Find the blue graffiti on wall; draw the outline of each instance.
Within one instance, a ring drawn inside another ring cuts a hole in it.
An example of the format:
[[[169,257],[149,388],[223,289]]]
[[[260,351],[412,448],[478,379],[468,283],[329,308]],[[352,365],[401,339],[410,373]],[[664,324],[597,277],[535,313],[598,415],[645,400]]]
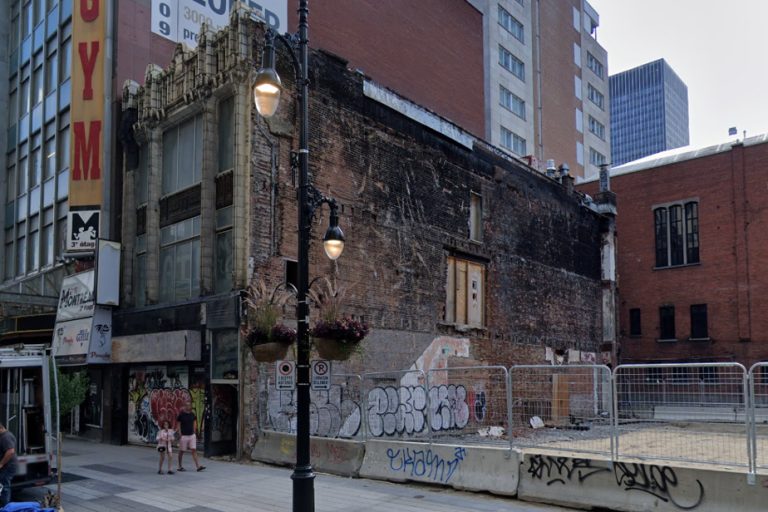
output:
[[[466,450],[462,447],[455,447],[454,457],[451,461],[430,450],[413,450],[409,448],[387,449],[390,469],[396,472],[402,472],[411,477],[423,477],[430,478],[436,482],[447,483],[451,478],[466,456]]]

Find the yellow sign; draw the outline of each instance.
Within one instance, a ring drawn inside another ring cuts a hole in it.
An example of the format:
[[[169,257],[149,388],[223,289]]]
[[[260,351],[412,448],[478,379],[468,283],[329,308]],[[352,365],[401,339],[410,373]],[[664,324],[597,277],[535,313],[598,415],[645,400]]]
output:
[[[72,85],[70,141],[69,203],[71,209],[79,209],[86,206],[88,210],[97,210],[101,208],[103,195],[103,177],[106,170],[104,161],[105,83],[105,50],[106,7],[105,0],[73,0],[73,30]]]

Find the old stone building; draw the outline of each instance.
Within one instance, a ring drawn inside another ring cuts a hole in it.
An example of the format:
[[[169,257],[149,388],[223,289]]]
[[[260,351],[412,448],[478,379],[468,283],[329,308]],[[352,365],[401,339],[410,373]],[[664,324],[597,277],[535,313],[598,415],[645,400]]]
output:
[[[310,172],[314,186],[340,203],[340,223],[346,235],[346,252],[334,263],[324,256],[320,240],[328,219],[328,209],[317,212],[310,252],[310,277],[327,277],[346,290],[344,313],[364,320],[372,328],[361,353],[334,371],[354,372],[395,371],[472,361],[478,364],[542,363],[600,359],[605,337],[602,291],[601,254],[607,222],[574,191],[570,176],[554,180],[501,153],[483,141],[353,71],[339,57],[313,51],[310,63]],[[247,447],[264,421],[264,375],[271,369],[255,364],[242,346],[240,294],[251,282],[264,281],[270,289],[294,281],[297,244],[296,174],[291,168],[291,152],[298,142],[297,114],[287,56],[278,54],[278,69],[288,90],[278,115],[266,122],[252,108],[251,82],[260,61],[263,27],[237,11],[228,30],[202,34],[195,52],[178,50],[168,68],[148,67],[144,85],[128,82],[123,93],[123,115],[134,122],[126,123],[122,217],[124,305],[116,315],[112,362],[123,366],[123,414],[130,442],[146,441],[136,419],[145,415],[151,424],[156,410],[131,400],[131,390],[183,377],[185,386],[167,386],[201,397],[198,412],[205,417],[206,451],[214,454]],[[294,315],[290,306],[284,311],[288,320]]]

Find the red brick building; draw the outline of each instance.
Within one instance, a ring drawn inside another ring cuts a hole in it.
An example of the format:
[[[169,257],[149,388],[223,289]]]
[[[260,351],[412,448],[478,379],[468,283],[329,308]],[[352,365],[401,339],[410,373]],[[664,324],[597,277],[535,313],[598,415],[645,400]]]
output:
[[[620,361],[625,362],[733,361],[748,365],[760,360],[768,360],[768,278],[763,271],[768,263],[768,201],[764,171],[768,165],[768,135],[762,135],[734,144],[729,143],[688,152],[647,159],[615,168],[610,185],[617,196],[618,266],[619,277]],[[591,195],[597,191],[597,182],[585,182],[580,188]]]
[[[310,5],[310,45],[342,57],[350,69],[359,69],[376,82],[452,121],[477,136],[483,136],[485,119],[483,90],[484,76],[482,27],[484,15],[466,0],[423,0],[416,2],[405,0],[382,2],[375,0],[335,0],[331,2],[315,2]],[[295,2],[289,2],[288,9],[289,30],[294,30],[298,23]]]

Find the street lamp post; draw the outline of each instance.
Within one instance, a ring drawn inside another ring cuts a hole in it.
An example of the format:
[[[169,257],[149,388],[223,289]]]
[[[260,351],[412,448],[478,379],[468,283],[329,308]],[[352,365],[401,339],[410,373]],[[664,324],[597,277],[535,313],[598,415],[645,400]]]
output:
[[[299,115],[300,127],[298,156],[299,178],[298,211],[298,276],[296,317],[297,321],[297,393],[296,464],[292,475],[293,485],[293,512],[314,512],[314,474],[310,459],[310,363],[308,287],[308,257],[311,225],[315,210],[325,202],[331,209],[330,225],[323,239],[326,254],[332,261],[339,257],[344,247],[344,235],[338,225],[338,205],[334,199],[323,196],[309,183],[308,160],[309,153],[308,140],[309,131],[308,100],[308,0],[300,0],[298,9],[299,19],[299,34],[283,36],[269,29],[266,34],[262,66],[257,74],[253,89],[256,108],[263,117],[271,117],[276,112],[282,91],[282,85],[274,66],[274,41],[278,40],[287,48],[294,66],[299,90]]]

